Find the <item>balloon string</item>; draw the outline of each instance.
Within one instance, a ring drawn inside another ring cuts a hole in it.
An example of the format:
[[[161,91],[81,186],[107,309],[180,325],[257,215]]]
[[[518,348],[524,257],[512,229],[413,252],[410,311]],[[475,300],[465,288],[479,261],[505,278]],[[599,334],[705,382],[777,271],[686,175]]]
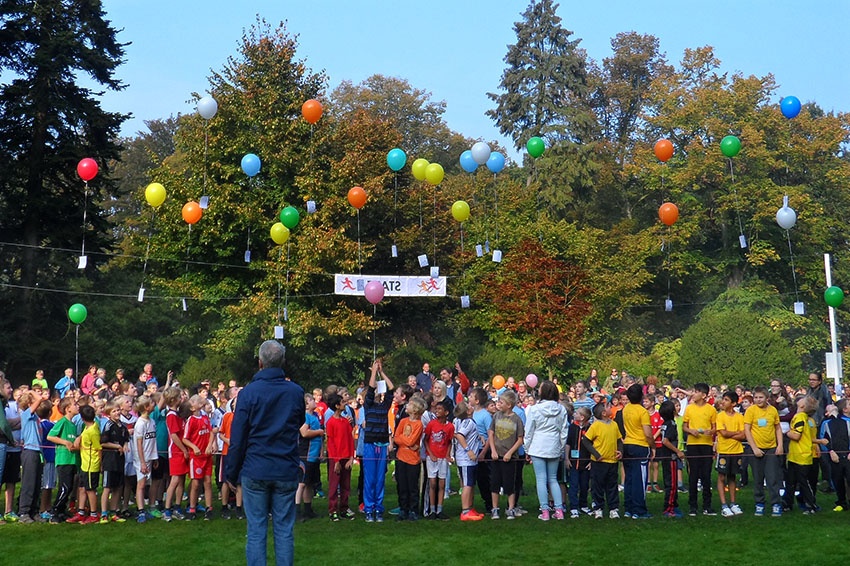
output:
[[[360,223],[360,210],[358,207],[357,212],[357,239],[358,261],[358,270],[360,275],[362,275],[361,245],[361,241],[360,230],[361,230]]]
[[[792,244],[790,236],[790,230],[785,230],[789,249],[790,260],[792,271],[792,275],[794,284],[795,296],[796,301],[799,302],[798,284],[797,281],[793,250],[792,249]]]
[[[462,276],[464,284],[464,294],[466,294],[466,278],[465,259],[464,236],[464,232],[463,221],[460,224],[460,234],[461,254],[462,272]]]
[[[290,253],[291,239],[287,241],[286,262],[285,287],[284,292],[285,292],[284,301],[284,320],[286,321],[288,318],[288,300],[290,281]]]
[[[497,188],[494,183],[494,220],[495,240],[495,244],[497,248],[499,244],[499,235],[498,212],[498,195]]]
[[[396,172],[394,175],[394,208],[393,212],[394,224],[393,238],[395,238],[395,234],[397,229],[397,212],[398,190],[398,175]]]
[[[278,284],[277,295],[277,319],[278,325],[280,325],[281,319],[281,289],[282,285],[281,280],[281,262],[283,250],[282,247],[278,247],[279,257],[278,256],[277,269],[278,275],[277,280]]]
[[[75,376],[79,375],[79,332],[80,326],[78,323],[75,328]]]
[[[88,184],[86,180],[85,184],[84,195],[84,207],[83,211],[82,232],[82,241],[81,256],[85,256],[85,236],[86,232],[87,210]]]
[[[732,185],[733,194],[735,199],[735,204],[737,220],[739,227],[739,232],[743,237],[744,233],[743,226],[741,218],[740,209],[740,204],[738,195],[734,182],[735,184],[733,165],[732,159],[729,157],[730,170]]]
[[[376,349],[377,351],[376,344],[376,329],[373,325],[372,339],[373,337],[373,360],[376,359]],[[373,323],[376,316],[376,312],[377,306],[375,303],[373,306]]]
[[[155,208],[151,212],[148,230],[146,249],[145,254],[143,266],[142,281],[140,287],[144,288],[144,284],[146,279],[146,272],[148,264],[149,259],[149,255],[151,244],[152,234],[155,221]]]
[[[433,191],[433,215],[432,238],[432,260],[434,265],[437,265],[436,254],[436,243],[437,221],[437,187],[435,184]]]
[[[203,196],[207,196],[207,164],[208,142],[208,129],[209,125],[208,121],[205,121],[204,128],[205,137],[204,140],[204,152],[203,175]]]

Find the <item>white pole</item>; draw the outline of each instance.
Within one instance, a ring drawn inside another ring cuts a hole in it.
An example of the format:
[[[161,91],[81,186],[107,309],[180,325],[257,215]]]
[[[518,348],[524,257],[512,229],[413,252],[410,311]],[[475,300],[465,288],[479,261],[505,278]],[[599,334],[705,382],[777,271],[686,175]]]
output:
[[[841,394],[841,381],[843,370],[843,365],[838,355],[837,334],[835,311],[834,307],[828,307],[831,342],[832,351],[831,352],[835,365],[836,370],[833,376],[835,385],[835,390],[837,394]],[[826,283],[827,288],[832,287],[830,254],[824,254],[824,260]]]

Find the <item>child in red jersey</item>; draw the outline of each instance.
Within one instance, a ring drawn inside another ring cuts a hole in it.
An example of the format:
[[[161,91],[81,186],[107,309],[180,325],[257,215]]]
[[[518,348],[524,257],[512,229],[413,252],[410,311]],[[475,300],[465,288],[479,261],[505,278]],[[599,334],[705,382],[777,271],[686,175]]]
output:
[[[332,521],[339,521],[341,517],[347,516],[351,479],[351,471],[354,461],[354,439],[351,421],[342,413],[346,406],[341,395],[332,392],[327,399],[327,404],[334,412],[332,416],[326,420],[327,449],[328,457],[328,482],[329,514]]]
[[[183,515],[179,508],[179,504],[182,500],[185,483],[185,477],[188,472],[188,450],[182,441],[185,423],[178,413],[179,408],[183,399],[183,391],[178,387],[170,387],[162,394],[168,409],[166,416],[166,424],[169,435],[169,444],[168,448],[170,480],[165,499],[165,509],[163,519],[167,522],[172,520],[172,518],[183,519]],[[172,501],[178,501],[177,509],[172,511]]]
[[[428,519],[450,520],[448,516],[442,511],[445,488],[445,483],[448,477],[450,460],[449,449],[454,438],[454,425],[446,421],[450,411],[450,401],[445,399],[436,403],[433,410],[435,418],[429,421],[424,432],[424,440],[427,456],[426,466],[429,483],[429,496],[430,508],[427,514]]]
[[[196,517],[196,509],[199,496],[199,490],[202,484],[204,489],[205,509],[204,519],[209,521],[212,517],[212,453],[215,445],[210,438],[214,432],[209,417],[201,411],[206,405],[206,400],[200,395],[195,395],[190,398],[189,402],[192,415],[187,419],[184,430],[183,443],[189,450],[189,475],[191,480],[189,502],[190,507],[187,519],[193,521]]]

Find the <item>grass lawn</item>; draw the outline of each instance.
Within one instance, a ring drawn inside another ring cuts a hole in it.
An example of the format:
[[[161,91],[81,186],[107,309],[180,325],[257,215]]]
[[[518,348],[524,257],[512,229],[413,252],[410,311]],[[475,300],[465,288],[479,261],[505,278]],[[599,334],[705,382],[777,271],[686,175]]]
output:
[[[510,563],[553,564],[688,564],[738,564],[825,563],[824,551],[836,552],[847,530],[850,512],[833,513],[833,495],[818,494],[818,501],[825,511],[809,517],[795,511],[780,518],[754,516],[751,488],[741,490],[739,500],[746,514],[731,518],[698,516],[673,519],[661,518],[662,494],[648,494],[648,508],[655,517],[647,521],[595,519],[585,516],[575,520],[541,522],[537,517],[533,474],[529,465],[524,474],[527,495],[520,502],[530,513],[515,520],[459,522],[460,498],[453,495],[446,503],[446,511],[452,518],[449,522],[427,521],[396,523],[389,514],[384,523],[365,523],[360,513],[356,520],[333,523],[326,518],[327,498],[314,501],[314,509],[323,517],[296,526],[296,564],[506,564]],[[11,563],[11,555],[28,563],[126,565],[130,564],[225,565],[244,563],[245,522],[216,519],[212,521],[150,521],[142,525],[129,521],[123,524],[93,525],[0,524],[0,558],[0,563]],[[396,506],[395,485],[388,474],[386,504],[388,509]],[[687,510],[687,494],[680,495],[680,507]],[[720,510],[718,495],[714,493],[715,509]],[[476,508],[481,509],[480,499],[476,498]]]

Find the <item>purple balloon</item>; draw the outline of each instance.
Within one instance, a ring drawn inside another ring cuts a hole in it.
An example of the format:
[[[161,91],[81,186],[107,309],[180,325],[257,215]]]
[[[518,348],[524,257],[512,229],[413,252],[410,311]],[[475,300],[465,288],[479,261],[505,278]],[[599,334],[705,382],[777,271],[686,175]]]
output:
[[[385,293],[383,285],[380,281],[370,281],[365,285],[364,294],[366,298],[371,304],[375,305],[382,301]]]
[[[531,373],[529,374],[528,374],[525,380],[527,385],[532,388],[535,388],[538,384],[538,378],[535,374]]]

